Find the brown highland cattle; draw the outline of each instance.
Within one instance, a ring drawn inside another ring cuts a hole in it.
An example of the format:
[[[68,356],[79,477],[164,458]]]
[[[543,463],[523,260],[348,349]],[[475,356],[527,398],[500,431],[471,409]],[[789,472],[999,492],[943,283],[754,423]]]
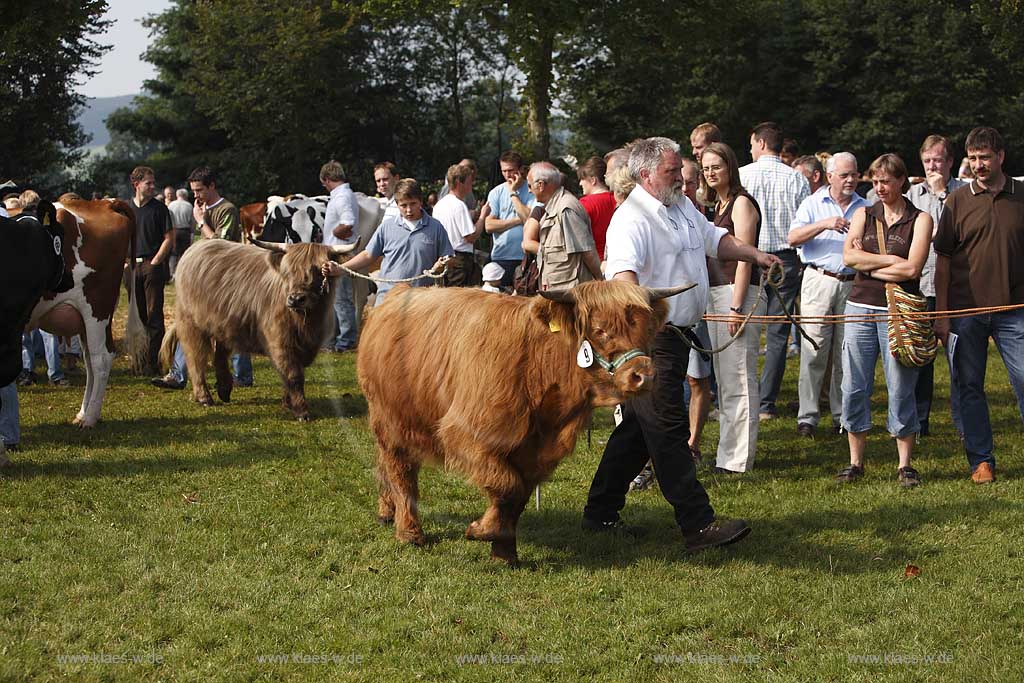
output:
[[[195,401],[208,406],[213,404],[204,373],[213,355],[218,397],[228,403],[234,381],[227,361],[233,352],[268,355],[284,382],[284,404],[301,422],[310,419],[304,393],[304,369],[313,362],[331,326],[336,280],[322,278],[321,269],[326,260],[339,261],[358,245],[330,246],[319,244],[273,244],[254,241],[252,246],[218,239],[203,241],[187,250],[177,266],[174,323],[166,333],[161,349],[161,360],[169,368],[177,342],[182,344]]]
[[[560,461],[572,452],[578,433],[587,423],[594,406],[612,406],[650,387],[655,367],[646,352],[665,320],[668,308],[662,299],[690,288],[692,284],[655,291],[620,281],[584,283],[570,291],[550,292],[531,298],[498,295],[468,288],[397,288],[368,316],[357,360],[358,379],[369,404],[370,421],[378,442],[378,474],[381,484],[378,515],[383,523],[395,522],[397,539],[421,546],[425,541],[417,511],[419,468],[424,462],[461,471],[489,497],[490,507],[467,527],[466,536],[472,540],[491,541],[491,556],[515,564],[517,523],[534,487],[549,477]]]

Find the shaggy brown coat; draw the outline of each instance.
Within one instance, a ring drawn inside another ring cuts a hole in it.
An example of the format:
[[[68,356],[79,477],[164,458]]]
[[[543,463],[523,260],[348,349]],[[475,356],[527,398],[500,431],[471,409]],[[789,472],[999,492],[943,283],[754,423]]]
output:
[[[300,420],[309,420],[308,406],[304,396],[304,368],[313,362],[330,327],[336,279],[323,279],[321,268],[327,260],[341,261],[341,256],[322,244],[299,244],[268,249],[221,240],[205,240],[187,250],[177,266],[174,324],[167,330],[161,350],[161,361],[169,366],[172,361],[176,342],[182,344],[195,400],[205,406],[213,403],[205,378],[206,369],[213,355],[218,397],[225,402],[229,401],[234,381],[227,362],[232,353],[254,353],[268,355],[284,382],[284,405]]]
[[[668,307],[649,290],[622,281],[584,283],[567,294],[570,303],[501,295],[465,288],[396,288],[367,319],[357,361],[358,378],[369,404],[369,418],[378,442],[379,518],[384,522],[394,521],[398,539],[420,545],[425,540],[417,513],[418,471],[423,462],[461,471],[491,499],[487,512],[467,528],[468,539],[492,541],[492,556],[516,562],[516,526],[533,487],[550,476],[557,464],[573,450],[577,434],[587,423],[593,407],[614,405],[650,386],[654,370],[647,355],[631,359],[612,375],[597,364],[585,369],[577,366],[577,353],[586,338],[604,358],[612,359],[631,349],[647,350],[664,322]]]

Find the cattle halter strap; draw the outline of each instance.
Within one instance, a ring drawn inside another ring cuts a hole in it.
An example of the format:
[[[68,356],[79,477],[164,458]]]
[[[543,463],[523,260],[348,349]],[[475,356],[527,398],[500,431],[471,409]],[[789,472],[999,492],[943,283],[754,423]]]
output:
[[[647,353],[639,349],[633,348],[621,354],[610,362],[594,350],[594,358],[599,365],[610,374],[614,374],[615,371],[627,362],[635,358],[647,356]]]

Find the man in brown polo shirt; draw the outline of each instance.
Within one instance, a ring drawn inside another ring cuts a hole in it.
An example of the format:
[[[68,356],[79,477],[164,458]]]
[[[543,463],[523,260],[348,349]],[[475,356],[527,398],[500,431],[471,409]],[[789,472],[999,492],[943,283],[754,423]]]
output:
[[[968,160],[975,178],[969,186],[958,189],[948,197],[933,243],[937,256],[935,277],[937,311],[1024,304],[1024,222],[1024,183],[1003,174],[1004,144],[999,132],[992,128],[980,127],[970,131],[965,144]],[[951,369],[960,397],[965,449],[975,483],[991,483],[994,479],[993,437],[984,385],[989,337],[994,340],[1005,365],[1024,419],[1024,308],[1011,311],[937,320],[935,326],[936,334],[952,352]]]

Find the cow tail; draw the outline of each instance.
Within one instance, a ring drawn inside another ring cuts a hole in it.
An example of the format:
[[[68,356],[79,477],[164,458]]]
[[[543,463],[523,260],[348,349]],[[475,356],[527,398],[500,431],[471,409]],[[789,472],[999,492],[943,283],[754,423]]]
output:
[[[136,374],[144,374],[147,369],[148,361],[148,336],[138,311],[136,285],[134,271],[136,264],[134,259],[136,238],[136,231],[134,225],[134,214],[124,202],[114,202],[111,207],[129,219],[132,227],[130,234],[130,247],[127,255],[128,303],[128,314],[125,333],[125,346],[130,360],[132,372]]]
[[[161,366],[169,370],[173,365],[175,352],[178,343],[175,323],[171,323],[166,329],[161,345],[159,356]]]

